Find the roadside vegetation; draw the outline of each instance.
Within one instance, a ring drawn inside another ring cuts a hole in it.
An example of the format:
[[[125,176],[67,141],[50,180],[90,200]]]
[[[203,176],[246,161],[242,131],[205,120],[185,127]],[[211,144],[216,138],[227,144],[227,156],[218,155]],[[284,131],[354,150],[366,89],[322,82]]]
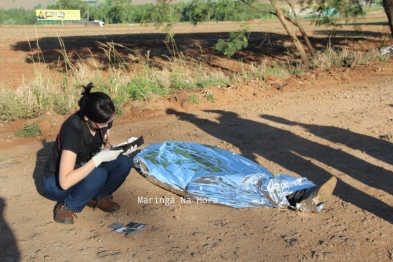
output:
[[[126,62],[122,57],[117,54],[116,48],[123,46],[112,44],[100,44],[107,56],[108,65],[101,61],[95,60],[93,55],[89,60],[96,68],[89,66],[81,60],[72,63],[67,55],[67,50],[62,50],[64,64],[62,73],[55,74],[46,70],[54,70],[40,65],[44,59],[38,61],[31,57],[32,61],[36,66],[35,77],[33,81],[21,85],[13,92],[9,92],[10,88],[4,87],[0,89],[0,101],[1,121],[11,121],[22,118],[34,118],[49,111],[55,112],[59,114],[68,114],[73,110],[80,96],[81,90],[76,87],[90,81],[94,82],[98,90],[104,91],[114,98],[118,114],[122,115],[124,102],[133,101],[150,101],[162,97],[175,90],[193,89],[222,88],[239,81],[246,82],[255,79],[263,79],[267,75],[275,75],[281,78],[304,74],[304,70],[301,66],[295,67],[289,63],[270,63],[266,61],[260,64],[252,64],[229,76],[223,73],[219,68],[214,70],[205,63],[198,61],[185,61],[180,53],[174,53],[169,58],[170,62],[166,67],[158,68],[149,62],[149,54],[140,57],[135,64]],[[366,65],[386,60],[387,56],[381,56],[375,48],[366,53],[354,50],[340,50],[330,48],[317,53],[311,62],[313,68],[326,70],[332,67],[343,66]],[[214,96],[210,91],[205,91],[205,95],[201,98],[214,103]],[[197,103],[201,100],[195,96],[190,96],[191,103]],[[103,76],[101,68],[108,68],[108,74]],[[131,55],[133,50],[129,50]]]
[[[273,5],[267,2],[263,3],[253,0],[212,0],[186,0],[173,3],[169,0],[158,0],[156,4],[151,3],[147,4],[133,5],[131,0],[99,0],[94,4],[87,5],[83,0],[58,0],[56,4],[47,6],[43,6],[39,4],[32,9],[17,8],[7,9],[0,8],[0,26],[21,25],[33,25],[37,24],[36,9],[65,10],[80,10],[82,20],[100,20],[104,21],[106,25],[115,24],[133,24],[154,23],[158,25],[161,23],[192,23],[216,21],[249,21],[254,19],[265,20],[277,19]],[[332,24],[338,18],[335,13],[330,16],[323,15],[328,6],[321,6],[327,2],[320,2],[320,6],[313,5],[315,8],[312,14],[316,25],[322,25],[328,23]],[[360,9],[356,9],[360,14],[365,15],[372,12],[383,10],[382,0],[375,1],[355,1],[358,3],[363,2],[368,3]],[[286,1],[280,2],[280,9],[288,16],[293,17],[293,9],[308,8],[312,1],[307,2],[299,0],[296,5],[288,5]],[[349,19],[355,12],[352,7],[351,13],[344,13],[345,17]],[[341,0],[336,0],[337,4],[341,3]]]
[[[247,21],[253,19],[267,20],[273,19],[275,10],[269,5],[257,5],[252,8],[250,6],[230,1],[219,1],[220,5],[216,5],[212,9],[213,2],[197,5],[198,1],[187,2],[161,6],[149,4],[135,6],[124,4],[126,1],[119,1],[114,4],[107,1],[101,5],[89,7],[90,19],[104,20],[106,24],[117,23],[155,23],[158,27],[166,23],[168,48],[171,55],[164,57],[170,62],[160,68],[150,62],[150,53],[136,55],[133,50],[127,50],[134,62],[128,62],[117,52],[118,48],[127,48],[117,43],[97,43],[107,58],[97,60],[92,53],[90,58],[71,61],[60,37],[59,41],[61,48],[61,68],[53,68],[62,73],[56,74],[45,66],[45,59],[38,46],[38,56],[28,57],[36,67],[34,80],[28,83],[23,83],[13,93],[6,87],[0,88],[0,121],[35,118],[49,111],[64,115],[73,111],[82,90],[74,87],[93,81],[97,89],[106,92],[114,99],[118,115],[122,114],[124,104],[130,101],[150,101],[164,96],[174,90],[201,89],[203,96],[189,95],[190,103],[199,103],[201,99],[215,103],[214,95],[208,88],[221,88],[240,81],[245,82],[255,79],[264,79],[266,75],[275,75],[282,78],[303,74],[308,68],[326,70],[332,67],[345,67],[370,64],[386,60],[386,56],[381,56],[377,49],[370,49],[366,53],[351,49],[336,49],[331,46],[321,51],[313,51],[313,55],[307,58],[307,65],[292,61],[294,54],[289,54],[287,62],[280,62],[265,61],[259,64],[254,63],[228,75],[219,68],[212,69],[207,61],[186,59],[182,53],[177,50],[176,43],[170,28],[171,24],[178,22],[223,21]],[[238,31],[231,33],[229,39],[219,41],[214,48],[229,58],[239,50],[247,48],[247,28]],[[16,10],[0,10],[0,24],[35,23],[35,16],[31,17],[27,10],[19,10],[20,14],[32,21],[19,20]],[[31,127],[26,127],[25,133],[32,134]],[[106,68],[107,74],[102,75],[102,68]],[[80,9],[86,11],[87,5],[82,5]],[[11,23],[9,14],[13,14]],[[85,63],[89,60],[90,67]],[[57,8],[55,5],[47,8]],[[262,84],[261,89],[267,88]],[[73,5],[68,9],[75,9]],[[267,12],[259,12],[263,9]]]
[[[176,3],[168,5],[156,4],[148,3],[150,4],[133,5],[126,1],[99,1],[93,5],[84,4],[82,0],[68,1],[70,0],[60,0],[54,5],[44,6],[38,5],[32,10],[26,10],[23,8],[15,8],[7,10],[0,9],[0,25],[35,25],[37,21],[35,9],[72,10],[80,10],[82,19],[91,21],[96,20],[100,20],[104,21],[106,25],[115,24],[130,24],[153,23],[159,23],[163,21],[172,23],[193,22],[197,19],[202,22],[217,21],[246,21],[256,19],[268,20],[274,18],[272,14],[261,13],[250,7],[229,1],[223,1],[219,3],[212,1],[205,3],[192,4],[191,1],[180,1]],[[270,4],[258,4],[257,7],[266,10],[274,11]]]

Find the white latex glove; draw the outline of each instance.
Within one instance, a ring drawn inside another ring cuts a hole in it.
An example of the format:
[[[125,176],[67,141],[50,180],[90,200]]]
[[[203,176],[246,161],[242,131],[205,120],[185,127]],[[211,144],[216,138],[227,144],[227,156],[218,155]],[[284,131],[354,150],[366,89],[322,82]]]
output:
[[[128,155],[135,151],[136,151],[137,147],[137,145],[132,146],[130,149],[129,149],[121,154],[125,155]],[[132,137],[128,139],[127,142],[128,143],[130,143],[137,139],[136,137]]]
[[[113,147],[120,146],[125,144],[130,143],[137,139],[136,137],[132,137],[130,138],[126,141],[115,145],[113,145]],[[126,151],[121,154],[125,155],[128,155],[135,151],[136,151],[137,147],[136,145],[132,147]]]
[[[103,162],[108,162],[116,159],[122,151],[121,149],[119,150],[113,150],[107,149],[100,152],[93,157],[92,158],[93,162],[94,161],[96,167],[97,167]]]

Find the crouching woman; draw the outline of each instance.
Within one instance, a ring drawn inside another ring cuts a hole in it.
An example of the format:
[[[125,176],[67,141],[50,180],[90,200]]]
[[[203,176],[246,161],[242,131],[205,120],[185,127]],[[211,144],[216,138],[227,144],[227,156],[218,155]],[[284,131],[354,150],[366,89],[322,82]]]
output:
[[[90,83],[82,88],[85,88],[79,103],[79,111],[71,115],[62,125],[51,152],[44,167],[44,192],[48,197],[57,201],[54,210],[54,218],[57,223],[73,224],[75,213],[81,212],[86,205],[107,212],[114,212],[121,207],[114,201],[112,195],[122,184],[130,172],[132,165],[131,159],[127,155],[136,150],[136,145],[123,154],[122,150],[103,149],[108,142],[115,115],[115,105],[109,96],[101,92],[90,92],[94,85]]]

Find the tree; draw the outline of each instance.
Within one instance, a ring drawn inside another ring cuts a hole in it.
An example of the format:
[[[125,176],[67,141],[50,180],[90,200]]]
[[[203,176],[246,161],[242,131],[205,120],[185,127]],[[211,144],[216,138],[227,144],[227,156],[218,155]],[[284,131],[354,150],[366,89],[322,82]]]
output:
[[[391,31],[391,35],[393,38],[393,0],[383,0],[383,6],[388,19],[389,25]]]
[[[316,25],[330,25],[335,26],[339,23],[336,22],[343,19],[347,22],[350,20],[356,20],[365,14],[361,1],[355,0],[333,0],[329,1],[325,0],[301,0],[300,2],[301,4],[309,7],[314,5],[314,9],[320,14],[315,20]],[[382,4],[384,8],[385,14],[387,15],[389,27],[390,27],[391,35],[393,38],[393,0],[382,0]],[[336,12],[336,16],[327,16],[323,14],[327,10],[332,10],[333,8]],[[369,3],[373,2],[373,0],[365,0],[364,3]]]
[[[166,30],[170,30],[169,29],[175,21],[176,21],[172,15],[172,10],[170,6],[170,4],[172,0],[156,0],[156,5],[145,14],[144,18],[145,22],[149,21],[150,22],[154,22],[156,27],[160,27],[162,24],[166,23]]]
[[[307,69],[309,66],[309,59],[301,43],[289,23],[290,19],[284,13],[280,8],[277,3],[277,0],[270,0],[270,2],[274,8],[275,10],[275,14],[281,22],[287,33],[290,37],[297,50],[298,51],[304,65]],[[294,25],[298,27],[298,28],[301,27],[299,23],[294,23]],[[308,39],[307,35],[304,30],[301,31],[304,31],[303,37],[307,37]],[[243,3],[247,0],[242,0]],[[312,53],[313,55],[313,50]]]
[[[131,3],[133,1],[129,0],[108,0],[107,3],[110,7],[108,14],[107,12],[107,16],[112,22],[116,23],[120,23],[124,22],[123,20],[124,16],[124,12],[128,11],[127,10],[127,8]]]
[[[273,10],[264,9],[260,9],[257,4],[260,1],[254,0],[239,0],[235,1],[225,0],[219,0],[217,5],[226,5],[231,3],[229,2],[233,2],[234,12],[236,12],[239,8],[238,3],[241,3],[249,7],[262,13],[270,14],[275,16],[279,19],[287,33],[290,37],[292,42],[297,50],[305,67],[308,68],[309,66],[309,58],[295,32],[292,26],[297,27],[301,33],[304,40],[310,52],[311,56],[315,54],[314,50],[311,44],[305,31],[295,16],[295,18],[291,18],[284,13],[278,4],[276,0],[269,0]],[[247,46],[247,39],[236,33],[235,37],[230,39],[227,43],[227,47],[233,49],[231,50],[228,49],[222,50],[228,54],[232,54],[237,49],[239,50]],[[239,39],[243,39],[244,44],[239,44]],[[192,3],[200,2],[200,0],[193,0]],[[288,4],[290,4],[290,0],[286,0]]]
[[[180,21],[189,21],[195,24],[204,21],[214,20],[217,21],[240,21],[255,18],[261,18],[263,14],[277,17],[286,31],[298,53],[305,68],[309,69],[310,57],[315,56],[315,51],[303,26],[298,18],[291,0],[269,0],[269,4],[262,4],[260,0],[192,0],[176,13],[181,13]],[[354,21],[365,14],[359,0],[296,0],[305,7],[313,8],[315,16],[313,23],[316,25],[341,26],[343,19],[345,22]],[[151,10],[147,11],[142,22],[154,22],[158,27],[165,23],[166,25],[165,31],[169,33],[172,24],[180,20],[173,15],[174,8],[170,7],[171,0],[156,0],[156,4]],[[224,40],[220,39],[215,46],[217,50],[221,51],[228,56],[232,56],[236,52],[248,46],[247,27],[243,26],[242,29],[236,32],[231,32],[228,39]],[[387,13],[391,29],[393,33],[393,0],[383,0],[386,14]],[[281,3],[286,4],[291,13],[283,11]],[[260,17],[257,16],[256,13],[260,13]],[[307,46],[308,52],[304,48]]]
[[[36,21],[35,11],[33,10],[26,10],[23,8],[15,8],[7,10],[1,9],[0,10],[0,25],[30,25],[35,23]]]
[[[80,10],[82,14],[86,12],[88,9],[87,3],[86,5],[83,0],[59,0],[55,3],[57,4],[50,5],[46,8],[51,9],[70,10]]]
[[[61,9],[65,9],[74,10],[81,9],[86,7],[86,4],[84,4],[83,0],[58,0],[56,5],[60,7]]]

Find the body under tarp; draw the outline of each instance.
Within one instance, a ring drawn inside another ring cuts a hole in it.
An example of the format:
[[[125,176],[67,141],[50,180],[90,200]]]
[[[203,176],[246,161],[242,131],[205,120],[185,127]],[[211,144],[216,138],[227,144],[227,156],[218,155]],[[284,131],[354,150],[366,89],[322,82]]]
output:
[[[134,157],[134,164],[149,181],[169,191],[190,199],[206,199],[206,202],[224,205],[236,208],[257,207],[285,207],[289,206],[286,196],[296,191],[315,186],[312,182],[303,177],[296,177],[283,174],[275,175],[262,166],[246,158],[226,150],[211,146],[196,143],[173,141],[166,141],[162,143],[149,145]]]

